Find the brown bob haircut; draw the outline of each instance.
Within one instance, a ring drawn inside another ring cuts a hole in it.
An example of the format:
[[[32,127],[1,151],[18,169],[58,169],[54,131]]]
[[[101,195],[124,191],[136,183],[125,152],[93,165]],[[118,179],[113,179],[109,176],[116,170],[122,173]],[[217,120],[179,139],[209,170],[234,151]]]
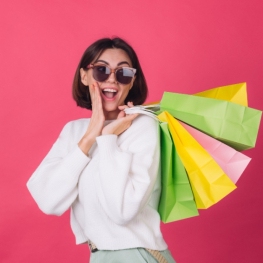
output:
[[[124,50],[128,55],[132,63],[132,67],[136,69],[136,77],[134,81],[133,86],[130,90],[125,100],[125,104],[130,101],[135,105],[139,105],[144,103],[146,99],[148,91],[147,84],[136,54],[132,47],[123,40],[119,38],[114,38],[112,39],[108,38],[104,38],[98,40],[88,47],[85,51],[80,61],[74,76],[72,94],[73,92],[73,97],[76,102],[78,106],[88,109],[92,109],[91,100],[89,90],[89,88],[82,83],[80,75],[80,69],[88,70],[87,66],[95,60],[102,54],[104,50],[116,48]]]

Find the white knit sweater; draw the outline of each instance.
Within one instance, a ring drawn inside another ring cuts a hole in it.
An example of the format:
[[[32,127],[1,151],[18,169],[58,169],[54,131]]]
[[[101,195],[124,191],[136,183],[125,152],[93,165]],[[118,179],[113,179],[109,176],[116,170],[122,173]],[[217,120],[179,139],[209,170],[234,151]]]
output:
[[[159,152],[158,123],[149,117],[141,115],[134,120],[130,128],[119,136],[113,135],[104,135],[96,138],[96,143],[92,146],[88,158],[77,145],[87,129],[90,119],[80,119],[66,124],[57,140],[47,155],[27,183],[27,187],[41,210],[47,214],[61,215],[71,207],[71,225],[77,244],[85,242],[89,239],[101,250],[116,250],[137,247],[141,247],[159,250],[165,250],[167,246],[160,230],[160,218],[157,210],[160,193]]]

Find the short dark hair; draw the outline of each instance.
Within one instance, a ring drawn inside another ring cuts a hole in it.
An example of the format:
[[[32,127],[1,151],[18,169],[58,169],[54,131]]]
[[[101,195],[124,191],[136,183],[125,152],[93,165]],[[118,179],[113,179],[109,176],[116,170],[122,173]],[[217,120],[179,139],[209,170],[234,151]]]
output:
[[[104,50],[108,49],[117,48],[121,49],[125,51],[129,57],[132,63],[132,67],[136,69],[136,77],[134,81],[133,85],[128,94],[125,100],[125,105],[129,101],[133,102],[134,105],[139,105],[144,103],[147,96],[148,90],[145,78],[143,73],[137,56],[135,52],[131,46],[123,40],[119,38],[114,38],[112,39],[108,38],[104,38],[98,40],[89,46],[85,51],[82,57],[76,70],[73,82],[73,86],[72,91],[73,97],[76,102],[78,106],[88,109],[92,109],[90,95],[89,91],[89,87],[84,85],[81,81],[80,72],[81,67],[85,70],[88,65],[101,55]]]

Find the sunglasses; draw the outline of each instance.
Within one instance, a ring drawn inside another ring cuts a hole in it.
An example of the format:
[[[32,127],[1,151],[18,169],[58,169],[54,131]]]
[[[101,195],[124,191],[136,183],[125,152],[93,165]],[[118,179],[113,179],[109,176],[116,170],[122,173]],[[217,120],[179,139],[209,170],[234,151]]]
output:
[[[115,69],[111,69],[111,68],[105,65],[95,65],[91,64],[87,66],[88,69],[92,68],[93,70],[93,78],[99,82],[103,82],[107,80],[110,76],[112,72],[115,74],[115,78],[117,81],[118,82],[122,84],[129,84],[132,80],[135,75],[136,71],[136,69],[128,67],[119,67]]]

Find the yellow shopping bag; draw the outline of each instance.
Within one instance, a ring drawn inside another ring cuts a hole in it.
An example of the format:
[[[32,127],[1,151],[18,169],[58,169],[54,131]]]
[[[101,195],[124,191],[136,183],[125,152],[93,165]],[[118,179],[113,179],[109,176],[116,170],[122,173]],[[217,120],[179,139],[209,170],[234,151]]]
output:
[[[213,88],[205,91],[194,94],[192,95],[203,97],[229,101],[240,105],[247,106],[248,106],[247,92],[247,88],[246,81],[242,83],[234,84],[230,85]],[[149,105],[160,104],[160,101],[157,101],[149,103],[143,105]]]
[[[223,86],[211,89],[201,92],[194,94],[194,95],[203,97],[212,98],[216,99],[229,101],[235,103],[245,106],[248,106],[247,94],[246,83],[244,82],[245,83],[240,83],[231,85]]]
[[[188,174],[190,183],[193,191],[197,208],[202,209],[206,209],[219,201],[235,189],[235,185],[223,171],[220,167],[202,146],[190,135],[174,117],[165,111],[158,115],[160,121],[168,123],[169,129],[180,157]]]

